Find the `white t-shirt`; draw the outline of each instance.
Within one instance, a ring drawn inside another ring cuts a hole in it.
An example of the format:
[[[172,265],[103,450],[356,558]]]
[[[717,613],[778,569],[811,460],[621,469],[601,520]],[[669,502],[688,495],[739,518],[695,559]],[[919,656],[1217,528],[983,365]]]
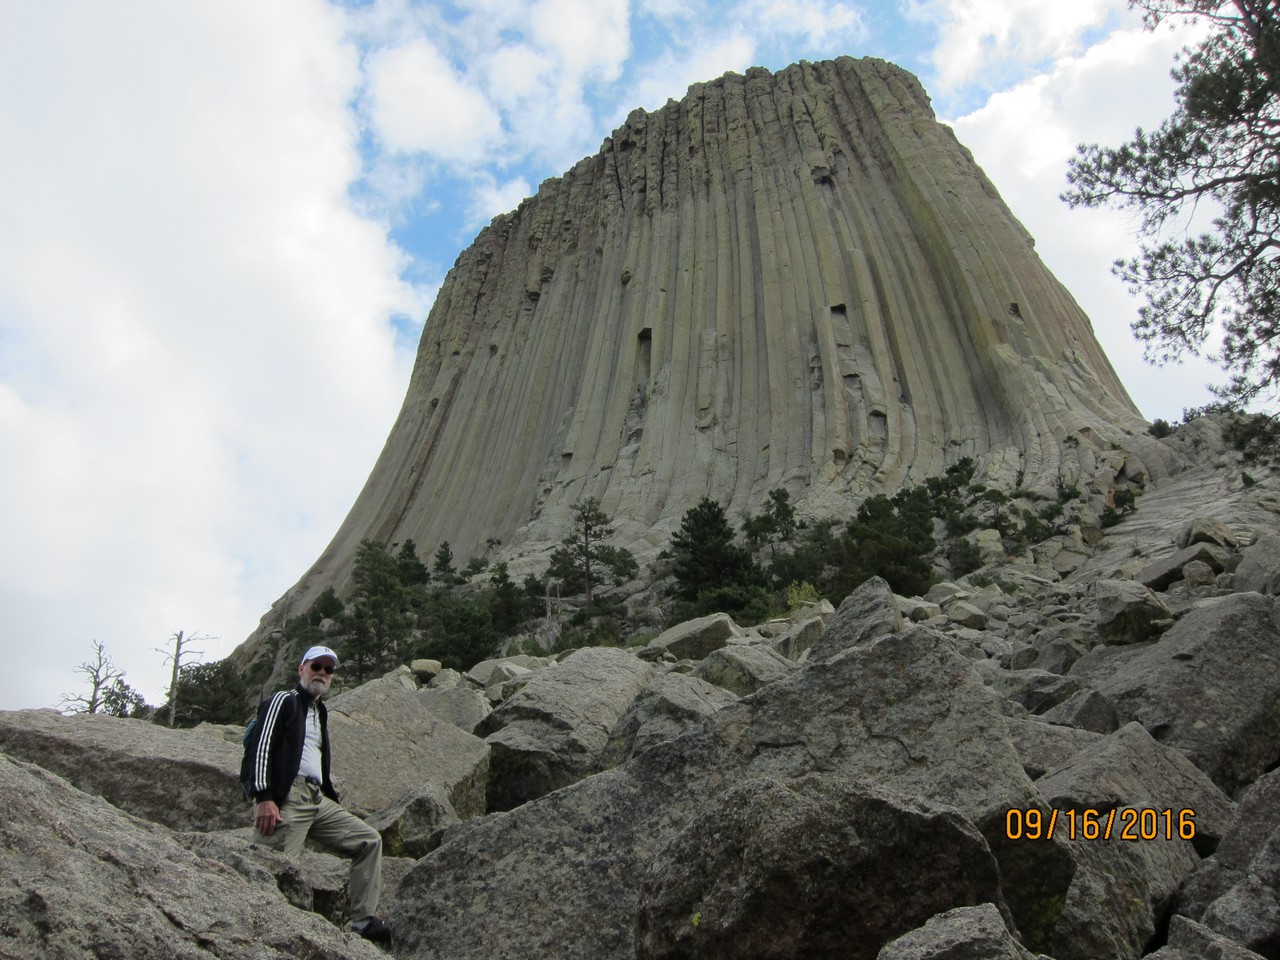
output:
[[[322,780],[322,773],[321,734],[318,709],[313,705],[307,708],[306,729],[301,760],[298,773],[302,776]]]

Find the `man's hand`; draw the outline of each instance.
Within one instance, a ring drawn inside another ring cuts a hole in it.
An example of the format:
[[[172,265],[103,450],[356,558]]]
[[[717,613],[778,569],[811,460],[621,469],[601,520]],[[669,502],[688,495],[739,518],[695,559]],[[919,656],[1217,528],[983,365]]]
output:
[[[278,825],[283,822],[277,804],[271,800],[263,800],[256,805],[255,818],[256,829],[265,836],[271,836]]]

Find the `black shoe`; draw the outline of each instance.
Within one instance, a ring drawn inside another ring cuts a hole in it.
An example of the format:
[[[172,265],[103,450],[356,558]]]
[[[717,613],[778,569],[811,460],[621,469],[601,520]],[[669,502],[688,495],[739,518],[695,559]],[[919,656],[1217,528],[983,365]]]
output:
[[[362,927],[353,925],[353,929],[364,939],[377,943],[391,943],[391,929],[385,921],[375,916],[368,919]]]

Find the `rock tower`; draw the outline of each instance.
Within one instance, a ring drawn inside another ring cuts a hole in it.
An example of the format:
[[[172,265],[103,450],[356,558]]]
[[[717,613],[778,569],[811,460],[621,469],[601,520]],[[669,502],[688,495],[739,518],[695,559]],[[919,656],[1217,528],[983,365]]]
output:
[[[1095,340],[1089,320],[1036,256],[1033,242],[949,128],[939,124],[917,79],[879,59],[844,59],[725,76],[650,114],[637,109],[601,148],[483,230],[448,273],[425,326],[403,409],[358,500],[328,548],[288,596],[293,611],[331,584],[343,590],[360,540],[415,541],[424,557],[446,540],[460,559],[483,552],[487,538],[499,538],[506,554],[538,554],[565,536],[573,502],[594,495],[615,522],[619,541],[644,556],[664,546],[686,510],[708,495],[725,504],[731,517],[761,509],[771,488],[786,487],[803,516],[846,515],[866,496],[920,481],[965,456],[1034,490],[1074,482],[1117,442],[1143,456],[1145,425]]]

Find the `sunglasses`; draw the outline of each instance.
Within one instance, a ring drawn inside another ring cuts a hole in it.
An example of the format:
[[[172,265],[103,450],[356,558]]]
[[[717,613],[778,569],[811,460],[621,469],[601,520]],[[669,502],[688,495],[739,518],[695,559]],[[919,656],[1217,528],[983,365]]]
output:
[[[326,663],[322,664],[313,661],[309,666],[313,672],[331,674],[335,673],[336,665]]]

